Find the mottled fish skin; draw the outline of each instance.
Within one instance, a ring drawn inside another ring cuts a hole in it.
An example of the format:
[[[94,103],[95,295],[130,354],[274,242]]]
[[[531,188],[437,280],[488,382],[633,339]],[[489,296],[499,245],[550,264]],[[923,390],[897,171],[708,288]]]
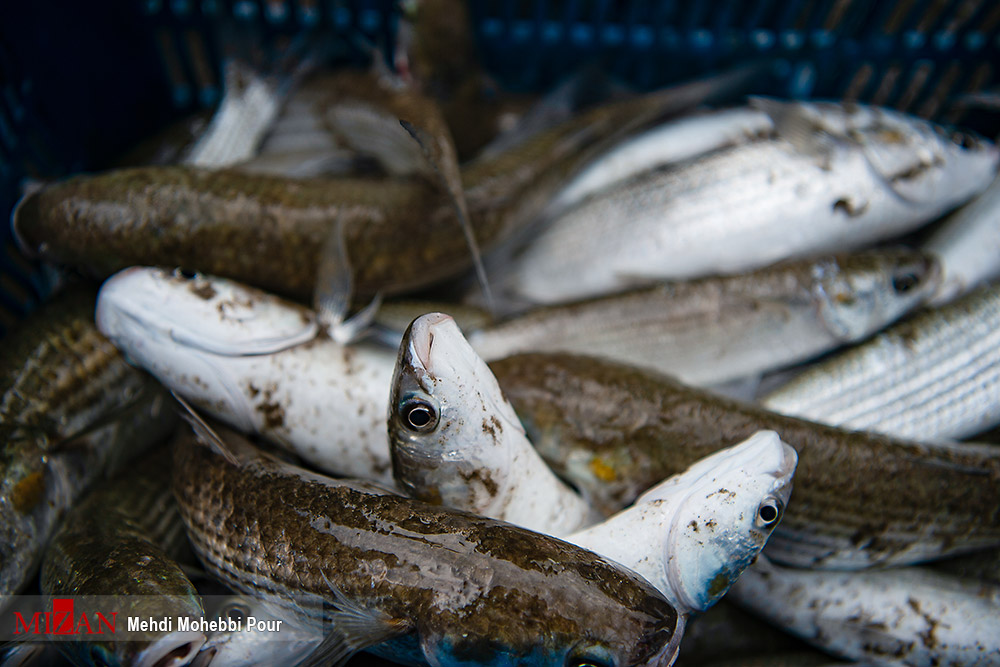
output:
[[[93,322],[94,292],[74,289],[48,304],[5,337],[0,354],[0,432],[3,436],[0,489],[0,596],[19,592],[27,583],[41,560],[43,547],[62,516],[91,484],[106,474],[115,462],[127,460],[166,435],[177,420],[165,394],[147,375],[129,366],[113,344],[100,334]],[[76,435],[72,443],[61,442]]]
[[[1000,422],[1000,285],[987,285],[950,304],[922,311],[860,345],[827,358],[758,400],[768,410],[852,429],[873,431],[896,437],[931,440],[959,439],[971,436]]]
[[[563,305],[540,307],[469,334],[469,342],[488,361],[523,352],[563,352],[593,355],[669,373],[688,383],[704,386],[752,375],[811,358],[841,345],[867,337],[925,300],[938,285],[938,271],[931,257],[908,249],[891,249],[790,262],[739,275],[665,284]]]
[[[852,131],[848,139],[812,146],[808,132],[804,143],[778,129],[779,136],[714,152],[673,168],[647,172],[589,199],[552,220],[494,279],[514,299],[537,303],[557,303],[617,291],[638,279],[678,279],[750,270],[785,259],[827,252],[842,252],[908,231],[939,216],[988,186],[996,171],[998,150],[987,144],[968,149],[939,135],[932,126],[918,119],[909,119],[910,132],[901,132],[897,124]]]
[[[209,571],[235,589],[280,603],[282,597],[307,596],[325,600],[339,609],[350,603],[391,629],[398,639],[381,645],[390,656],[404,644],[411,647],[410,664],[453,665],[470,661],[487,665],[527,664],[578,665],[600,658],[617,667],[646,664],[667,667],[674,659],[681,632],[679,617],[653,587],[633,573],[567,543],[497,521],[358,488],[350,482],[328,479],[265,456],[233,432],[219,431],[241,464],[234,466],[196,442],[193,434],[184,432],[175,444],[174,489],[193,544]]]
[[[506,401],[486,363],[473,351],[452,318],[439,312],[416,317],[404,334],[392,382],[388,413],[388,426],[394,476],[401,489],[417,499],[509,522],[539,532],[561,536],[599,520],[599,516],[580,495],[555,476],[530,444],[512,406]]]
[[[566,540],[605,556],[637,572],[658,588],[678,611],[686,614],[702,612],[714,605],[757,557],[780,520],[791,495],[797,457],[794,449],[782,442],[774,432],[762,431],[739,443],[707,457],[644,493],[633,505],[601,523],[566,536]]]
[[[117,599],[116,608],[122,618],[129,615],[144,618],[180,617],[201,618],[204,613],[199,595],[179,565],[168,553],[183,551],[187,542],[183,524],[172,496],[169,473],[172,453],[165,448],[151,454],[113,482],[91,493],[70,511],[47,547],[41,570],[40,589],[45,596],[113,596]],[[175,631],[168,633],[152,632],[140,641],[91,641],[60,643],[59,648],[77,664],[100,664],[143,667],[175,667],[189,663],[195,657],[206,638],[198,631]]]
[[[245,432],[255,432],[291,450],[313,466],[337,474],[363,477],[393,484],[385,417],[395,359],[394,351],[367,344],[348,346],[337,344],[319,330],[312,311],[262,291],[221,278],[134,266],[105,281],[98,298],[97,325],[129,358],[197,407]]]
[[[1000,655],[1000,587],[942,575],[923,568],[910,567],[862,572],[821,572],[777,567],[763,558],[741,577],[729,594],[738,604],[823,650],[848,659],[869,661],[876,664],[904,664],[919,667],[937,665],[995,666]]]
[[[179,266],[242,281],[285,294],[309,298],[315,285],[320,249],[337,224],[344,223],[345,246],[353,272],[353,285],[357,297],[412,291],[465,271],[473,263],[449,196],[423,181],[374,179],[294,179],[228,170],[212,171],[176,166],[136,168],[76,177],[45,187],[21,200],[13,216],[14,229],[24,250],[58,262],[77,266],[103,277],[132,265]],[[556,187],[588,157],[590,148],[601,144],[637,118],[650,118],[672,104],[669,90],[599,108],[575,118],[494,159],[473,162],[461,170],[473,233],[482,248],[492,247],[529,223],[545,207]]]
[[[932,559],[1000,544],[1000,448],[988,445],[951,446],[900,441],[873,434],[851,432],[779,415],[683,385],[662,375],[594,358],[566,355],[525,354],[494,362],[491,366],[505,395],[512,402],[532,442],[555,471],[589,496],[608,515],[626,505],[647,488],[705,456],[760,429],[773,430],[799,452],[795,497],[764,551],[776,561],[799,566],[848,569]]]

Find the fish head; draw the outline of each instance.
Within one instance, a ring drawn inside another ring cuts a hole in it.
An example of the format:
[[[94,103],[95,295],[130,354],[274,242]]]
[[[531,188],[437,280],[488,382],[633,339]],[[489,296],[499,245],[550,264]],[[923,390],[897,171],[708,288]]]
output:
[[[388,418],[390,444],[396,480],[408,492],[423,501],[474,510],[488,515],[494,501],[503,497],[511,467],[511,438],[518,434],[524,439],[524,431],[513,409],[503,396],[492,371],[469,344],[452,318],[440,313],[429,313],[415,319],[404,333],[393,378]]]
[[[255,665],[286,663],[293,665],[317,648],[324,638],[322,627],[305,625],[299,622],[290,614],[261,598],[239,595],[222,598],[214,615],[219,622],[219,630],[211,632],[198,655],[192,663],[192,667],[251,667]],[[248,620],[252,616],[259,628],[263,622],[282,621],[276,632],[265,632],[248,629]]]
[[[60,644],[60,649],[74,664],[92,667],[180,667],[194,660],[206,637],[201,633],[193,631],[173,631],[151,641],[74,641]]]
[[[913,249],[897,248],[854,253],[814,264],[813,294],[819,315],[829,332],[840,342],[853,342],[873,334],[930,298],[937,289],[941,279],[941,272],[937,262],[932,256]]]
[[[671,517],[664,544],[665,578],[679,611],[704,611],[717,601],[756,558],[779,522],[790,497],[797,458],[796,452],[772,431],[759,431],[743,442],[707,457],[640,496],[635,505],[654,503],[669,504]]]

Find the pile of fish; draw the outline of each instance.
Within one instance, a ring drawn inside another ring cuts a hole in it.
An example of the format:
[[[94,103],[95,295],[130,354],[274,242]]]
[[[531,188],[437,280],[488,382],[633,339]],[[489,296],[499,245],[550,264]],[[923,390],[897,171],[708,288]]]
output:
[[[745,96],[766,64],[548,117],[550,96],[508,131],[455,125],[461,89],[484,75],[454,66],[461,53],[430,55],[418,28],[392,70],[313,72],[278,81],[241,68],[205,135],[175,163],[130,166],[43,185],[26,194],[13,215],[12,227],[25,252],[60,266],[74,283],[3,342],[0,610],[21,594],[124,596],[137,616],[273,618],[284,623],[280,638],[248,632],[154,632],[140,641],[58,642],[63,657],[79,665],[340,665],[359,653],[406,665],[541,665],[613,667],[713,664],[1000,664],[1000,445],[959,441],[1000,424],[1000,153],[990,141],[887,109],[837,102],[795,102]],[[36,644],[0,646],[11,665],[38,659]],[[232,596],[220,610],[205,612],[201,592],[224,590]],[[737,106],[708,108],[721,96],[744,101]]]

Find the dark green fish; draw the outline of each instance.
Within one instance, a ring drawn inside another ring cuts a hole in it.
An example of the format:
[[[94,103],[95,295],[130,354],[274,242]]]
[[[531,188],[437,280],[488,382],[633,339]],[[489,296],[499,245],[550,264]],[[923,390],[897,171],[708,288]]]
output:
[[[166,436],[177,420],[164,391],[149,376],[127,364],[116,348],[97,330],[93,320],[95,297],[92,291],[72,290],[41,309],[5,338],[0,349],[0,434],[3,446],[0,468],[0,595],[14,594],[25,586],[40,562],[43,548],[62,516],[95,481],[106,475],[115,463],[130,458]]]
[[[697,460],[761,429],[772,430],[799,452],[793,499],[765,551],[775,561],[801,566],[843,569],[916,562],[1000,544],[1000,447],[979,444],[939,445],[901,441],[873,434],[846,431],[771,413],[760,408],[682,385],[666,376],[594,358],[557,354],[524,354],[490,364],[504,392],[517,411],[532,442],[554,470],[586,493],[597,507],[609,513],[624,507],[645,489],[680,471]]]
[[[183,552],[187,545],[184,527],[171,492],[169,471],[172,452],[162,449],[149,456],[114,482],[93,492],[69,512],[47,548],[41,571],[41,592],[49,597],[92,596],[113,596],[120,620],[132,615],[143,619],[185,616],[198,619],[204,616],[200,598],[194,587],[170,553]],[[197,653],[206,638],[202,632],[176,630],[168,633],[151,632],[139,640],[110,640],[59,642],[59,647],[75,664],[148,667],[165,667],[187,664]]]
[[[295,608],[302,617],[332,622],[316,660],[338,663],[363,648],[406,664],[429,664],[451,667],[459,664],[585,666],[669,665],[675,656],[683,622],[662,596],[643,578],[590,552],[561,541],[500,522],[378,491],[369,485],[323,477],[265,455],[232,431],[220,431],[240,464],[234,465],[199,443],[186,429],[175,443],[174,488],[192,543],[210,572],[235,589]]]

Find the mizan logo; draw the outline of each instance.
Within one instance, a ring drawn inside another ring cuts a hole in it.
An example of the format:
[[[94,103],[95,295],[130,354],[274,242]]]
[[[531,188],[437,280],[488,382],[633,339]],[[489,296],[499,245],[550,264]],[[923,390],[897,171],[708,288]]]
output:
[[[74,614],[74,599],[52,599],[52,611],[35,612],[27,622],[20,612],[14,611],[15,623],[14,634],[87,635],[114,634],[117,612],[111,612],[109,621],[108,615],[95,611],[89,618],[85,613]]]

